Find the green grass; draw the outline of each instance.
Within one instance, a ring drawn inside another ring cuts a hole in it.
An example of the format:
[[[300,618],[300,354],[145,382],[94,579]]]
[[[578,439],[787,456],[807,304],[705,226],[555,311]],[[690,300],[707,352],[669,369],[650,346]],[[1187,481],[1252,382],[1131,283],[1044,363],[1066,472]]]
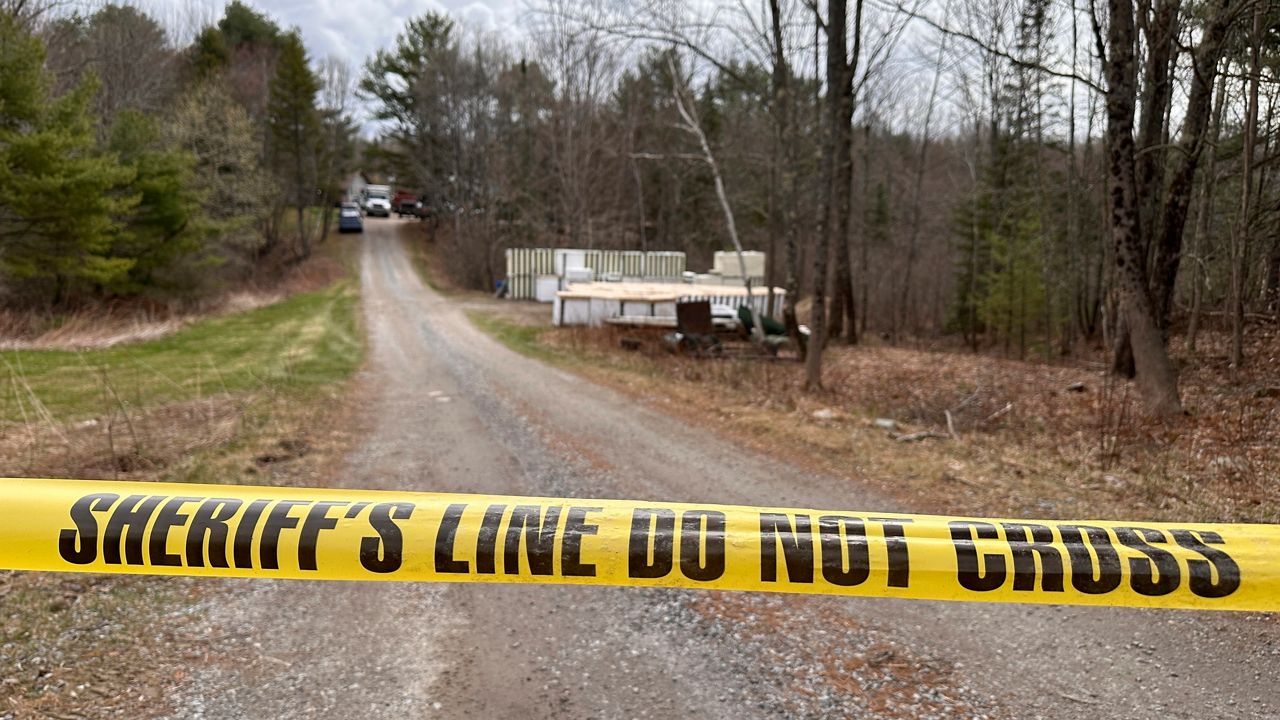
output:
[[[540,335],[548,329],[544,327],[525,325],[507,320],[482,311],[472,310],[466,313],[470,321],[480,329],[512,349],[524,355],[550,363],[559,363],[564,359],[539,341]]]
[[[143,407],[266,388],[308,391],[344,381],[361,362],[362,346],[356,325],[357,292],[351,281],[345,279],[322,291],[299,294],[275,304],[244,313],[200,321],[172,335],[157,340],[97,350],[77,351],[26,350],[0,352],[0,422],[22,422],[36,419],[45,412],[59,422],[97,415],[118,402]]]

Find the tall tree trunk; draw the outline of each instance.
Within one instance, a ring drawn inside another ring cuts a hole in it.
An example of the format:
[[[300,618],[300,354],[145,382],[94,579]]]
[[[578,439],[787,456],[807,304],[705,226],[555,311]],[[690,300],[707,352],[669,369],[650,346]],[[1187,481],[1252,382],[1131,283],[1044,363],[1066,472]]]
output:
[[[834,339],[845,336],[849,344],[857,344],[856,303],[852,281],[852,267],[850,245],[850,222],[853,174],[852,141],[852,120],[854,109],[853,99],[851,94],[842,105],[840,123],[840,154],[837,159],[837,171],[834,188],[836,217],[833,227],[832,245],[835,251],[836,271],[828,338]]]
[[[1217,148],[1226,100],[1227,77],[1223,74],[1218,81],[1218,87],[1214,103],[1213,120],[1207,143],[1209,149],[1204,178],[1201,183],[1199,202],[1193,240],[1197,257],[1192,269],[1192,286],[1193,298],[1186,339],[1188,352],[1195,355],[1204,294],[1206,253],[1204,249],[1209,246],[1210,219],[1213,212],[1213,199],[1216,186]]]
[[[298,260],[300,261],[309,258],[311,250],[309,236],[305,224],[305,207],[300,203],[296,209],[296,214],[299,240],[301,248]]]
[[[1172,303],[1192,191],[1211,111],[1214,82],[1227,30],[1234,16],[1232,0],[1213,0],[1200,42],[1192,55],[1193,67],[1185,117],[1173,171],[1166,188],[1163,182],[1166,152],[1160,149],[1166,144],[1165,108],[1171,101],[1170,66],[1177,61],[1173,50],[1178,30],[1176,16],[1181,7],[1179,0],[1168,0],[1156,10],[1155,24],[1150,31],[1150,48],[1147,66],[1147,82],[1151,87],[1144,96],[1141,151],[1138,155],[1139,180],[1137,190],[1144,203],[1141,218],[1145,234],[1152,236],[1149,242],[1144,234],[1143,249],[1151,251],[1153,258],[1149,292],[1156,321],[1166,342],[1171,318]],[[1118,333],[1114,367],[1117,372],[1132,377],[1136,371],[1127,333]]]
[[[870,119],[864,125],[862,152],[862,161],[863,179],[862,183],[863,209],[863,231],[860,246],[860,274],[858,287],[860,292],[858,331],[862,333],[867,332],[867,318],[869,302],[870,268],[869,248],[870,242],[872,197],[870,191],[870,160],[871,128]]]
[[[1173,170],[1165,195],[1165,204],[1156,231],[1151,295],[1155,306],[1156,319],[1167,339],[1173,305],[1173,296],[1182,254],[1183,239],[1194,187],[1194,182],[1213,113],[1215,81],[1228,28],[1234,16],[1232,9],[1234,0],[1213,0],[1201,40],[1192,57],[1194,68],[1188,93],[1187,107]]]
[[[1084,286],[1084,256],[1079,218],[1079,177],[1076,138],[1076,114],[1077,108],[1076,85],[1073,81],[1070,85],[1068,112],[1068,175],[1067,240],[1070,251],[1070,263],[1072,267],[1072,279],[1075,284],[1071,293],[1073,322],[1067,323],[1064,329],[1063,351],[1069,351],[1074,344]],[[1079,46],[1078,29],[1079,18],[1075,0],[1071,0],[1071,66],[1076,67]]]
[[[1145,36],[1147,53],[1140,105],[1141,126],[1139,130],[1135,160],[1135,182],[1138,207],[1138,224],[1141,234],[1139,239],[1144,265],[1151,249],[1150,234],[1155,226],[1162,196],[1166,151],[1164,144],[1166,114],[1165,109],[1171,95],[1170,64],[1174,59],[1178,8],[1181,0],[1160,0],[1153,15],[1148,15],[1152,5],[1148,2],[1139,3],[1139,27]],[[1113,372],[1131,378],[1135,376],[1136,368],[1127,325],[1123,317],[1118,317],[1115,349],[1113,357]]]
[[[834,255],[835,267],[830,290],[832,294],[829,310],[826,336],[830,342],[836,340],[843,336],[845,325],[845,296],[843,290],[846,283],[850,283],[849,268],[842,266],[840,250],[836,247]]]
[[[828,273],[828,256],[835,242],[847,243],[852,171],[853,64],[847,58],[847,0],[831,0],[828,5],[827,34],[827,143],[824,151],[822,179],[823,183],[822,225],[814,260],[814,296],[812,330],[813,334],[806,363],[806,387],[810,389],[822,388],[822,351],[825,343],[826,319],[826,285]],[[856,16],[861,17],[862,0],[856,0]]]
[[[789,335],[801,358],[805,357],[807,346],[800,334],[795,305],[799,299],[798,253],[795,214],[795,167],[794,144],[790,139],[792,101],[790,87],[790,69],[786,60],[781,10],[778,0],[770,0],[773,65],[772,80],[773,110],[775,114],[775,142],[780,154],[777,159],[780,164],[779,173],[780,179],[778,217],[785,239],[786,250],[784,320]]]
[[[785,230],[783,226],[780,206],[781,201],[778,195],[780,184],[779,176],[780,168],[780,148],[775,145],[770,154],[772,154],[767,197],[769,232],[765,272],[765,283],[768,290],[768,298],[765,313],[771,317],[777,317],[779,306],[777,305],[778,299],[775,295],[775,289],[778,285],[779,259],[779,241]]]
[[[1151,3],[1145,1],[1137,4],[1140,15],[1139,28],[1144,32],[1147,55],[1143,64],[1144,77],[1142,82],[1139,115],[1141,124],[1138,130],[1136,164],[1136,183],[1140,213],[1140,224],[1145,233],[1155,229],[1160,206],[1167,152],[1164,143],[1166,131],[1166,108],[1172,95],[1171,68],[1176,59],[1176,41],[1181,0],[1155,0],[1154,13],[1149,17],[1147,13]]]
[[[847,62],[845,85],[845,96],[842,100],[840,124],[840,150],[836,192],[838,219],[835,241],[840,257],[839,264],[842,269],[842,281],[837,284],[836,292],[842,299],[842,307],[848,327],[846,337],[850,345],[858,343],[857,307],[852,279],[852,268],[850,238],[852,227],[852,204],[854,165],[853,150],[853,118],[856,111],[856,95],[854,82],[861,55],[863,0],[856,0],[852,52]]]
[[[1255,2],[1251,36],[1250,67],[1248,83],[1248,102],[1243,133],[1242,172],[1240,215],[1237,222],[1237,228],[1233,233],[1231,313],[1232,320],[1231,375],[1232,382],[1239,383],[1243,364],[1244,296],[1246,291],[1249,248],[1252,226],[1252,207],[1254,160],[1254,149],[1256,144],[1261,66],[1261,46],[1264,40],[1263,27],[1264,3]]]
[[[751,320],[751,333],[757,342],[763,342],[765,336],[762,323],[754,301],[752,281],[748,273],[734,215],[719,166],[706,135],[701,125],[696,106],[692,100],[687,103],[683,89],[684,81],[678,73],[674,59],[669,54],[667,61],[673,85],[673,94],[677,109],[685,125],[685,129],[695,137],[699,144],[705,162],[712,175],[717,198],[724,214],[726,228],[735,251],[747,292],[746,306]]]
[[[827,24],[827,124],[822,159],[821,184],[820,223],[813,264],[813,298],[810,347],[806,362],[806,388],[813,390],[822,387],[822,356],[826,339],[826,300],[830,251],[834,210],[834,186],[837,160],[839,101],[846,62],[845,38],[847,15],[847,0],[829,0]]]
[[[1109,228],[1115,252],[1120,310],[1128,330],[1135,363],[1138,389],[1149,412],[1162,416],[1181,412],[1176,373],[1167,353],[1161,331],[1156,322],[1148,291],[1145,254],[1142,242],[1135,170],[1134,120],[1136,83],[1134,8],[1131,0],[1108,0],[1109,24],[1107,31],[1108,56],[1105,61],[1106,89],[1109,217]]]

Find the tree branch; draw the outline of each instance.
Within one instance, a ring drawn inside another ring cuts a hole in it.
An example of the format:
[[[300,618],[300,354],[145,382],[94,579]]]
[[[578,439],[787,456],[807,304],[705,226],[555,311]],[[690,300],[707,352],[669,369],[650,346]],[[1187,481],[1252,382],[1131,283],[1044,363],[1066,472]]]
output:
[[[1022,58],[990,45],[973,35],[945,26],[924,14],[908,8],[901,3],[896,1],[890,3],[882,1],[889,9],[915,19],[944,34],[964,40],[997,57],[1004,59],[1021,68],[1036,70],[1050,76],[1079,82],[1100,93],[1105,92],[1103,88],[1090,79],[1071,72],[1064,72],[1047,67],[1040,63]]]

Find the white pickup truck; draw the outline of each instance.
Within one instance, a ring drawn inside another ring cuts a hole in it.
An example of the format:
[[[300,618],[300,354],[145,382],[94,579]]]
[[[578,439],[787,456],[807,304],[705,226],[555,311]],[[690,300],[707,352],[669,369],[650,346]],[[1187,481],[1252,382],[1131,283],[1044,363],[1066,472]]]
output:
[[[391,213],[391,190],[389,186],[383,185],[368,185],[364,188],[362,205],[366,215],[375,216],[389,217]]]

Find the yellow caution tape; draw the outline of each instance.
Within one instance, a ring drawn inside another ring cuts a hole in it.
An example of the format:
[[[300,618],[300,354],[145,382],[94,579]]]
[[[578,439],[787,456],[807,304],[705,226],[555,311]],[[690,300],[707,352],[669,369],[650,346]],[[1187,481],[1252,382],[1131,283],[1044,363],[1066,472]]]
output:
[[[1263,611],[1280,611],[1280,526],[1017,520],[630,501],[72,480],[0,479],[0,567],[17,570],[347,580],[549,583],[696,588],[948,600]]]

